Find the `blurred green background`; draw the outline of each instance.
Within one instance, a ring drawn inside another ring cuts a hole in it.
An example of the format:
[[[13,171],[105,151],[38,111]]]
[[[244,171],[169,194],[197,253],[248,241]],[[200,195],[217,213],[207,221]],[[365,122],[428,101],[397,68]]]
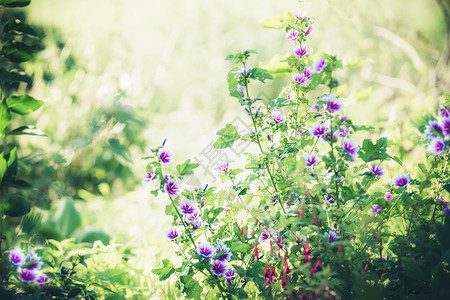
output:
[[[29,170],[23,174],[33,180],[34,192],[30,196],[47,224],[51,224],[52,214],[61,203],[60,199],[73,199],[80,216],[80,228],[91,226],[106,233],[113,243],[123,244],[140,259],[128,261],[142,271],[148,295],[153,295],[160,288],[150,272],[172,247],[162,236],[170,220],[164,216],[165,199],[154,199],[149,193],[149,188],[140,184],[146,165],[141,158],[149,153],[149,147],[157,146],[167,137],[169,148],[176,153],[177,164],[196,156],[216,138],[215,133],[237,116],[245,118],[240,106],[228,95],[226,75],[231,66],[224,58],[230,53],[247,48],[256,49],[259,54],[252,59],[255,65],[266,64],[277,54],[287,55],[293,50],[281,30],[265,29],[260,24],[261,20],[305,9],[316,22],[306,44],[316,52],[325,52],[336,55],[349,64],[359,61],[370,62],[360,67],[343,70],[339,75],[342,85],[338,91],[345,98],[346,110],[356,124],[376,126],[374,134],[386,136],[398,143],[397,149],[406,157],[405,170],[423,156],[414,147],[418,137],[414,121],[434,111],[443,93],[450,91],[448,24],[450,8],[448,0],[387,1],[353,0],[317,0],[300,3],[294,0],[222,1],[193,0],[189,1],[99,0],[33,0],[25,12],[28,22],[39,30],[44,37],[45,48],[26,71],[35,75],[31,96],[47,101],[38,112],[28,117],[27,121],[43,131],[48,137],[21,137],[21,156]],[[278,94],[290,78],[277,78],[261,91],[255,88],[252,92],[268,101]],[[61,239],[65,237],[46,228],[46,234]]]

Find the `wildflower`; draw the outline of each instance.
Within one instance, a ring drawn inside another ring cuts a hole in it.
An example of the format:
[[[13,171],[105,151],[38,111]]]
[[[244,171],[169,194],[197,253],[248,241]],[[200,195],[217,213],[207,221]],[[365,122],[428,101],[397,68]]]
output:
[[[446,201],[444,197],[443,196],[439,196],[439,202],[440,200],[441,204],[446,205],[450,205],[450,201]]]
[[[286,34],[286,39],[291,40],[296,40],[297,37],[299,33],[297,30],[291,29],[288,32],[287,36]]]
[[[225,275],[228,269],[228,267],[224,262],[217,260],[212,261],[211,270],[215,276],[221,276]]]
[[[304,18],[307,14],[307,11],[300,11],[297,13],[292,15],[297,19],[300,20]]]
[[[301,57],[303,57],[307,55],[308,53],[307,47],[306,45],[298,46],[300,45],[296,46],[293,50],[293,53],[298,56]]]
[[[447,117],[442,120],[442,128],[443,134],[447,135],[445,136],[450,136],[450,118],[448,117]]]
[[[355,158],[356,154],[360,149],[353,140],[346,138],[343,141],[343,147],[342,145],[343,150],[349,154],[350,156],[350,161],[355,161]]]
[[[176,227],[169,227],[169,228],[166,232],[166,237],[171,240],[175,240],[181,236],[181,235]]]
[[[332,138],[335,139],[340,139],[344,137],[344,133],[339,130],[337,130],[333,132]]]
[[[384,199],[387,201],[389,201],[393,199],[393,195],[389,192],[386,192],[384,195]]]
[[[215,250],[216,250],[212,245],[207,242],[201,242],[197,247],[197,253],[207,258],[209,258],[216,254]]]
[[[225,274],[226,280],[226,281],[229,285],[231,283],[231,279],[237,275],[237,274],[233,267],[229,266],[228,267],[228,268]]]
[[[305,37],[306,36],[310,34],[312,30],[312,26],[309,26],[306,31],[305,33]]]
[[[326,200],[328,204],[333,205],[337,204],[335,200],[334,201],[334,196],[329,194],[328,194],[326,195],[325,196],[325,200]]]
[[[236,73],[241,76],[245,76],[250,74],[252,69],[250,68],[244,69],[246,68],[243,68],[238,71]]]
[[[344,125],[342,125],[340,126],[341,132],[344,134],[342,135],[348,136],[352,130],[352,127],[348,127]]]
[[[257,117],[259,113],[262,106],[262,103],[261,103],[257,106],[255,114],[255,119]]]
[[[214,257],[216,260],[224,262],[224,261],[228,261],[231,259],[232,253],[230,252],[230,248],[223,244],[218,244],[215,251],[215,257]]]
[[[341,100],[336,98],[334,95],[330,94],[331,95],[321,97],[320,100],[325,101],[326,101],[325,108],[325,109],[331,113],[334,113],[341,110],[343,108],[343,104]]]
[[[325,59],[321,57],[320,57],[313,63],[312,68],[313,73],[319,73],[323,71],[325,67],[326,63]]]
[[[445,214],[450,215],[450,208],[446,207],[447,208],[443,208],[445,209],[443,210]]]
[[[400,188],[402,188],[406,187],[409,183],[410,180],[409,173],[406,175],[404,174],[400,175],[393,179],[394,183],[394,185]]]
[[[371,210],[371,214],[379,214],[381,212],[382,208],[380,205],[376,204],[374,204]]]
[[[157,155],[163,164],[171,164],[173,161],[174,163],[174,158],[175,154],[173,153],[165,147],[161,147],[163,148],[160,148],[157,154]]]
[[[225,172],[228,171],[229,167],[229,162],[225,162],[221,164],[218,167],[218,168],[221,172]]]
[[[37,254],[33,252],[29,252],[25,258],[24,260],[24,264],[22,266],[24,269],[29,270],[31,271],[40,269],[42,265],[42,262],[39,260],[41,259]]]
[[[325,126],[322,122],[318,121],[318,122],[313,123],[309,130],[310,134],[317,137],[323,136],[325,132]]]
[[[384,167],[381,166],[377,164],[372,164],[371,163],[370,170],[374,175],[378,176],[382,176],[383,174]]]
[[[192,225],[194,230],[199,228],[203,226],[203,223],[201,219],[196,219],[194,220]]]
[[[194,213],[190,214],[187,214],[186,217],[186,221],[191,222],[195,220],[196,220],[196,219],[198,216],[198,210],[195,204],[196,209]]]
[[[309,111],[307,112],[312,112],[318,109],[318,104],[317,103],[315,104],[307,110]]]
[[[311,68],[309,67],[305,67],[303,71],[303,75],[309,80],[311,80],[312,72]]]
[[[429,146],[429,150],[432,154],[437,155],[441,154],[444,152],[445,148],[445,143],[442,139],[436,138],[434,139],[432,139]]]
[[[19,278],[25,283],[33,282],[35,281],[37,276],[35,272],[31,271],[32,270],[22,269],[19,274]]]
[[[295,73],[292,78],[293,78],[294,81],[299,84],[303,84],[307,82],[308,80],[308,78],[302,73]]]
[[[154,179],[156,176],[156,167],[153,166],[150,172],[146,172],[144,176],[144,180],[143,178],[142,183],[147,183]]]
[[[333,242],[337,241],[337,240],[341,238],[336,234],[336,233],[332,231],[329,231],[324,234],[329,237],[329,241],[330,243]]]
[[[205,197],[201,197],[200,206],[203,207],[205,205],[206,199]]]
[[[178,196],[180,193],[180,189],[178,184],[176,180],[174,179],[170,179],[167,174],[166,177],[166,181],[164,185],[164,191],[168,193],[171,196]]]
[[[39,274],[39,276],[35,281],[38,285],[39,287],[43,288],[45,284],[49,282],[50,280],[47,276],[43,274]]]
[[[293,100],[294,100],[296,95],[294,91],[293,91],[287,95],[287,99],[292,101]]]
[[[196,204],[193,200],[187,199],[185,199],[180,202],[178,207],[183,215],[192,215],[199,212]]]
[[[282,123],[286,122],[286,117],[280,112],[276,111],[272,111],[271,115],[274,122],[278,124],[278,123]]]
[[[262,232],[259,238],[259,240],[261,243],[267,241],[265,240],[269,239],[270,236],[268,232]]]
[[[345,115],[341,117],[340,121],[341,123],[347,120],[348,119],[348,115]]]
[[[244,96],[244,86],[238,86],[237,90],[241,96]]]
[[[317,158],[317,154],[313,153],[306,153],[303,157],[306,163],[306,167],[309,168],[310,168],[318,164],[319,162]]]
[[[440,116],[443,118],[450,118],[450,111],[447,107],[447,109],[443,107],[441,107],[440,110]]]
[[[10,251],[9,260],[17,267],[22,265],[25,260],[25,256],[20,248],[17,247]]]

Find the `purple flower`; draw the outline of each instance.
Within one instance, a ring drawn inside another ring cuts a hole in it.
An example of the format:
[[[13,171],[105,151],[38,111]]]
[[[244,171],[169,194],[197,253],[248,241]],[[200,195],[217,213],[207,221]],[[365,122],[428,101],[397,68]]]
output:
[[[244,90],[245,92],[244,87],[245,86],[238,86],[237,91],[241,94],[239,95],[244,96]]]
[[[42,263],[40,260],[41,258],[35,253],[31,251],[31,252],[28,253],[24,260],[23,268],[31,271],[40,269],[42,265]]]
[[[291,29],[288,32],[287,36],[286,34],[286,39],[291,40],[295,40],[297,37],[299,33],[297,30]]]
[[[166,237],[171,240],[175,240],[181,236],[181,235],[176,227],[169,227],[169,228],[166,232]]]
[[[334,113],[341,110],[343,108],[343,104],[341,100],[336,98],[334,95],[330,94],[331,95],[321,97],[320,100],[325,101],[326,101],[325,108],[327,110],[331,113]]]
[[[195,220],[198,216],[198,209],[195,213],[191,214],[187,214],[186,217],[186,221],[191,222]]]
[[[332,138],[335,139],[340,139],[344,137],[344,133],[339,130],[335,130],[337,131],[333,132]]]
[[[224,261],[228,261],[231,259],[232,253],[230,252],[230,248],[223,244],[218,244],[218,245],[216,248],[215,256],[214,258],[219,261],[226,262]],[[218,253],[221,252],[223,253]]]
[[[436,138],[434,139],[432,139],[429,146],[429,150],[432,154],[437,155],[441,154],[444,152],[445,148],[445,143],[442,139]]]
[[[292,101],[293,100],[294,100],[296,95],[294,91],[293,91],[287,95],[287,99]]]
[[[325,67],[326,63],[325,59],[321,57],[317,59],[316,62],[313,63],[312,68],[313,73],[319,73],[323,71]]]
[[[255,119],[257,117],[259,113],[262,106],[262,103],[261,103],[257,106],[255,114]]]
[[[178,207],[183,215],[193,215],[199,212],[196,204],[193,200],[185,199],[180,202]]]
[[[307,55],[308,53],[307,47],[306,45],[302,45],[302,46],[297,45],[293,50],[294,54],[300,57],[303,57]]]
[[[20,248],[17,247],[12,250],[11,251],[9,257],[10,261],[17,267],[22,265],[25,260],[25,256]]]
[[[217,276],[221,276],[225,275],[228,269],[228,266],[223,262],[218,260],[214,260],[211,265],[211,270],[213,274]]]
[[[178,196],[180,193],[180,189],[178,184],[176,180],[174,179],[170,179],[167,174],[166,176],[166,180],[164,186],[164,191],[168,193],[171,196]]]
[[[334,196],[329,194],[325,195],[325,200],[326,200],[328,204],[332,205],[336,205],[337,204],[335,200],[334,201]]]
[[[447,109],[443,107],[441,107],[440,110],[440,116],[443,118],[450,118],[450,111],[447,107]]]
[[[248,75],[250,74],[252,69],[250,68],[244,69],[246,68],[243,68],[236,72],[237,74],[243,76]]]
[[[447,135],[445,136],[450,136],[450,118],[444,118],[442,121],[442,128],[443,134]]]
[[[194,220],[192,225],[194,230],[199,228],[203,226],[203,223],[201,219],[199,218],[200,219],[196,219]]]
[[[237,274],[233,267],[229,266],[228,267],[228,268],[225,274],[226,280],[226,281],[229,285],[231,283],[231,279],[237,275]]]
[[[174,154],[169,150],[165,147],[161,147],[163,148],[160,148],[157,154],[157,155],[163,164],[171,164],[174,160],[174,158],[175,154]]]
[[[341,125],[340,128],[342,132],[345,136],[348,136],[352,130],[352,127],[348,127],[344,125]]]
[[[382,176],[383,174],[384,167],[381,166],[377,164],[372,164],[371,163],[370,170],[374,175],[378,176]]]
[[[39,276],[35,281],[38,285],[39,287],[43,288],[45,284],[49,282],[50,281],[48,277],[47,276],[43,274],[39,274]]]
[[[450,215],[450,208],[446,207],[447,208],[443,208],[445,209],[443,210],[445,214]]]
[[[205,197],[201,197],[200,205],[202,208],[205,204],[206,198]]]
[[[197,245],[197,253],[207,258],[209,258],[215,255],[215,249],[212,245],[207,242],[203,242]]]
[[[300,11],[297,13],[292,15],[297,19],[299,19],[299,20],[304,18],[307,14],[307,11]]]
[[[387,201],[389,201],[393,199],[393,195],[389,192],[386,192],[384,195],[384,199]]]
[[[330,243],[338,240],[339,239],[340,239],[339,235],[338,237],[336,233],[332,231],[329,231],[324,234],[329,237],[329,241]]]
[[[426,139],[433,139],[443,135],[443,128],[439,123],[437,120],[430,120],[426,126],[425,127],[424,133]]]
[[[259,238],[259,240],[261,243],[266,241],[270,236],[268,232],[262,232]]]
[[[348,153],[350,155],[351,159],[350,161],[354,161],[355,160],[355,156],[356,154],[360,149],[354,141],[348,138],[344,138],[346,139],[343,139],[343,144],[342,149]]]
[[[305,67],[303,71],[303,75],[309,80],[310,80],[312,75],[312,71],[310,67]]]
[[[441,204],[446,205],[450,205],[450,201],[446,201],[444,197],[443,196],[439,196],[439,202],[440,200]]]
[[[323,136],[325,133],[325,126],[322,122],[318,121],[318,122],[313,123],[309,130],[310,134],[317,137]]]
[[[144,180],[143,178],[142,183],[147,183],[153,180],[156,176],[156,167],[153,166],[150,172],[146,172],[144,176]]]
[[[33,282],[35,281],[37,276],[36,273],[30,270],[24,269],[25,270],[21,270],[19,274],[19,278],[25,283]]]
[[[395,187],[396,186],[402,188],[406,187],[409,183],[410,179],[409,172],[406,176],[405,174],[400,175],[393,179]]]
[[[225,172],[228,171],[229,167],[229,162],[225,162],[221,164],[218,167],[218,168],[221,172]]]
[[[292,76],[294,77],[292,77],[295,82],[299,84],[303,84],[308,81],[308,78],[302,73],[297,73]]]
[[[278,124],[278,123],[282,123],[286,122],[286,118],[281,112],[277,111],[272,111],[271,115],[274,122]]]
[[[348,119],[348,115],[346,115],[342,116],[342,118],[340,120],[341,123],[347,120]]]
[[[376,204],[374,204],[371,210],[371,214],[379,214],[381,212],[382,208],[380,205]]]
[[[315,153],[306,153],[303,157],[306,163],[306,167],[309,168],[310,168],[318,164],[319,162],[317,158],[317,154]]]
[[[318,104],[317,103],[315,104],[308,109],[308,112],[312,112],[318,109]]]
[[[306,31],[305,34],[306,36],[310,34],[312,30],[312,26],[309,26]]]

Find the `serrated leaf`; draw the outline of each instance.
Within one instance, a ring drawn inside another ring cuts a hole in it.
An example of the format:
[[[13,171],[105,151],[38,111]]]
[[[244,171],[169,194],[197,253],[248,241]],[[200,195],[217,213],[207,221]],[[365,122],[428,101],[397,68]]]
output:
[[[253,68],[250,73],[250,78],[253,79],[259,80],[260,82],[264,83],[266,79],[272,80],[273,78],[273,77],[267,70],[260,68]]]
[[[21,115],[26,115],[34,111],[35,111],[41,107],[43,103],[43,101],[34,99],[34,98],[28,95],[23,95],[19,96],[12,96],[7,99],[6,102],[7,105],[10,110]]]
[[[216,148],[219,149],[223,149],[229,147],[231,147],[233,144],[240,136],[235,126],[231,124],[226,124],[225,127],[216,133],[217,135],[222,136],[212,145]]]
[[[190,163],[190,159],[188,159],[182,164],[176,166],[177,171],[178,171],[180,176],[194,174],[194,173],[192,170],[198,167],[200,165],[197,163]]]

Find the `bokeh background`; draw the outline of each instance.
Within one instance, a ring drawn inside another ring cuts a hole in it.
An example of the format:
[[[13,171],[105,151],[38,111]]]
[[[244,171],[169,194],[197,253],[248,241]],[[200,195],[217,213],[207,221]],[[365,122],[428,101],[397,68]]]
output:
[[[344,0],[312,0],[299,3],[293,0],[223,1],[191,0],[146,1],[142,0],[33,0],[23,17],[41,33],[45,48],[26,69],[35,76],[31,95],[46,102],[39,111],[27,117],[26,121],[43,131],[47,137],[21,137],[21,155],[29,168],[25,175],[33,180],[34,192],[30,196],[36,205],[35,212],[42,215],[41,233],[60,240],[68,237],[81,238],[86,231],[104,233],[104,242],[119,245],[134,257],[128,261],[142,278],[136,284],[144,294],[157,297],[175,292],[159,283],[150,271],[174,249],[164,238],[164,232],[171,220],[164,216],[165,198],[155,199],[141,182],[145,169],[145,161],[140,159],[166,138],[168,147],[176,154],[177,163],[197,156],[215,140],[217,131],[237,117],[246,118],[240,106],[228,95],[226,73],[233,67],[225,58],[229,53],[249,48],[258,50],[252,64],[266,66],[277,61],[276,55],[288,55],[293,45],[286,41],[282,30],[263,28],[261,20],[307,9],[315,24],[306,44],[316,52],[325,52],[336,55],[348,65],[361,65],[343,70],[338,76],[342,84],[338,91],[345,99],[346,111],[356,123],[375,127],[374,135],[387,136],[395,142],[405,161],[405,169],[422,158],[415,151],[415,140],[420,139],[414,123],[435,110],[444,93],[450,91],[449,48],[450,5],[448,0]],[[69,205],[67,199],[72,199],[80,219],[71,231],[58,231],[51,219],[63,205]],[[277,78],[254,92],[268,101],[274,98],[290,78]],[[200,173],[199,180],[204,184],[220,184]]]

